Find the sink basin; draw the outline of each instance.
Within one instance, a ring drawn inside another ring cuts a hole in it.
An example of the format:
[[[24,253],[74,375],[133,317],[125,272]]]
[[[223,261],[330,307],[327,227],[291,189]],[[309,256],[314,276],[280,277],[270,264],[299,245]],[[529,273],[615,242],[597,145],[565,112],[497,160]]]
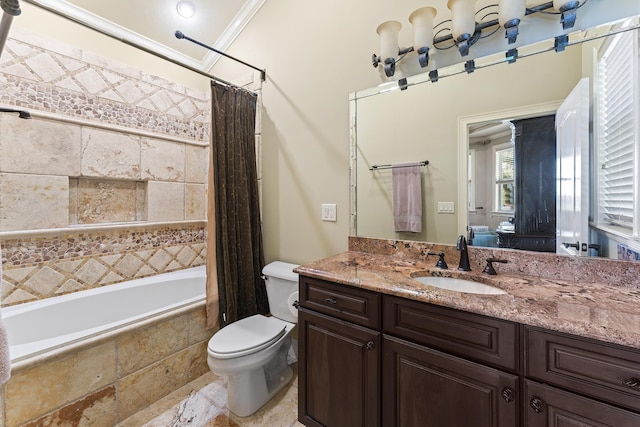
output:
[[[414,278],[412,279],[424,284],[442,289],[455,291],[465,293],[494,295],[507,294],[504,290],[492,286],[477,282],[462,279],[447,277],[423,276]]]

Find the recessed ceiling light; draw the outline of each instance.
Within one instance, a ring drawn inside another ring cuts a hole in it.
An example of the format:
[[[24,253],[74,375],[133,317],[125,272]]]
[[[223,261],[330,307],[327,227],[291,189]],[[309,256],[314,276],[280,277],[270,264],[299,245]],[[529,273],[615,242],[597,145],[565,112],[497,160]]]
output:
[[[185,18],[191,18],[195,13],[195,7],[191,1],[181,1],[177,3],[176,7],[177,13],[181,16]]]

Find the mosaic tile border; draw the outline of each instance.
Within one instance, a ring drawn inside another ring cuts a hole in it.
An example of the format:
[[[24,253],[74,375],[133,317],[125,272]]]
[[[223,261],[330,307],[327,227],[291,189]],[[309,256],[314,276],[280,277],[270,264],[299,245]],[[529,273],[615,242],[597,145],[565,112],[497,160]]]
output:
[[[45,39],[23,30],[17,29],[7,41],[0,65],[0,88],[3,94],[3,103],[29,109],[48,112],[105,123],[201,141],[208,141],[210,122],[210,93],[198,91],[70,47],[63,43]]]
[[[196,225],[144,227],[113,231],[91,231],[69,232],[65,234],[2,240],[3,279],[0,290],[3,307],[117,283],[129,280],[202,265],[206,263],[206,227],[201,223]]]

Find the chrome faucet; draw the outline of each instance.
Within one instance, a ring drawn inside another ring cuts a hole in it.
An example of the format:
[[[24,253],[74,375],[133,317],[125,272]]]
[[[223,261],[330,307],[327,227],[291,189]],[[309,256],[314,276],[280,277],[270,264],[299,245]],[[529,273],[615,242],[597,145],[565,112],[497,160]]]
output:
[[[467,241],[464,235],[460,235],[457,241],[456,248],[460,253],[460,258],[458,270],[467,271],[471,271],[468,255]]]

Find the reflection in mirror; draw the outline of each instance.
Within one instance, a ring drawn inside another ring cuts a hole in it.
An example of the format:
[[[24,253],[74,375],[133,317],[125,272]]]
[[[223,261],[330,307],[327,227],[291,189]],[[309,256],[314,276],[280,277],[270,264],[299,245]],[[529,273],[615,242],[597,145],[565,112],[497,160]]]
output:
[[[468,177],[469,225],[468,238],[472,245],[552,252],[556,252],[556,150],[555,115],[548,115],[523,119],[505,119],[484,124],[473,124],[469,126],[469,169]]]
[[[555,116],[556,111],[580,81],[587,78],[592,97],[602,77],[595,67],[612,37],[600,37],[620,27],[610,25],[570,36],[572,43],[563,53],[557,53],[548,47],[550,42],[527,47],[528,56],[511,65],[496,56],[475,61],[481,66],[501,62],[470,74],[460,73],[458,69],[443,71],[438,82],[432,83],[424,76],[409,80],[409,90],[395,90],[398,86],[388,83],[375,89],[356,92],[351,96],[352,128],[352,234],[369,237],[424,241],[453,244],[459,234],[467,234],[469,225],[484,226],[493,233],[485,238],[488,246],[499,245],[498,232],[517,232],[518,208],[518,174],[514,156],[515,173],[509,175],[509,152],[501,149],[515,142],[517,124],[536,117]],[[544,250],[581,255],[598,255],[616,258],[621,243],[627,258],[633,257],[633,250],[640,252],[636,230],[622,230],[620,223],[627,219],[624,213],[608,214],[608,227],[602,226],[596,201],[592,201],[586,211],[591,211],[593,217],[584,219],[591,227],[586,238],[578,243],[577,248],[563,247],[562,243],[574,244],[570,237],[556,239],[562,232],[551,229]],[[430,163],[421,170],[422,182],[423,225],[420,233],[396,233],[393,228],[392,170],[370,170],[372,165],[426,160]],[[594,172],[589,179],[585,174],[579,185],[596,183],[599,179]],[[601,110],[591,99],[591,123]],[[586,165],[596,171],[596,157],[586,155]],[[541,212],[533,215],[537,222],[546,222],[543,201]],[[549,249],[555,240],[567,251]],[[590,139],[600,141],[603,137],[594,129]],[[537,185],[533,180],[521,176],[522,181]],[[483,139],[495,142],[478,145]],[[638,30],[626,32],[638,37]],[[479,217],[484,215],[486,220],[481,225]],[[476,184],[476,192],[471,191],[471,184]],[[491,138],[481,135],[494,132]],[[472,164],[467,160],[475,156]],[[486,188],[483,194],[478,187]]]

